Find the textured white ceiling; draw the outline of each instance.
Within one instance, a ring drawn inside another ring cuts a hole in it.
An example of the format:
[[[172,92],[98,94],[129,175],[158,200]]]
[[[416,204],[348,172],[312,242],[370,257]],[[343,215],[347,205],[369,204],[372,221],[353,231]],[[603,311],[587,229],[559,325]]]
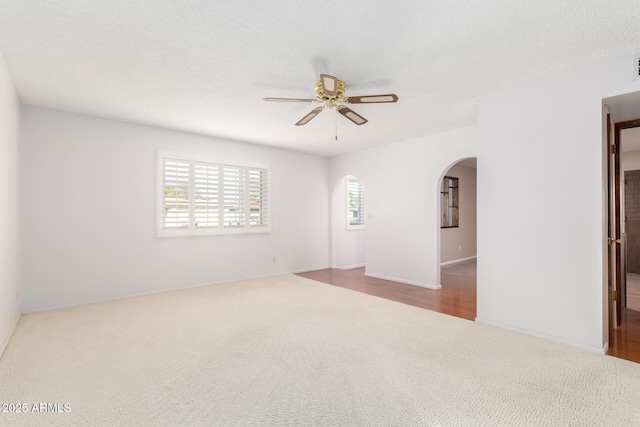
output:
[[[572,0],[348,1],[150,0],[0,0],[0,47],[24,103],[302,151],[329,156],[476,123],[476,96],[512,83],[640,47],[640,3],[636,0]],[[329,109],[301,128],[293,125],[315,105],[263,102],[262,97],[311,97],[319,72],[332,74],[347,82],[347,95],[397,93],[398,104],[357,105],[352,108],[370,121],[358,127]]]

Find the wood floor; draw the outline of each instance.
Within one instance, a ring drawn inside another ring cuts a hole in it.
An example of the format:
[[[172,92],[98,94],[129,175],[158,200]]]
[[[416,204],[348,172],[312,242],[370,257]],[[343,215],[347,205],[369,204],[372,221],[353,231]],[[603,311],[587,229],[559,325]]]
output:
[[[327,269],[298,274],[303,277],[381,297],[407,304],[474,321],[476,314],[476,261],[472,260],[443,267],[441,271],[441,279],[442,289],[437,291],[391,281],[364,276],[364,268],[348,270]],[[627,308],[623,314],[623,325],[615,329],[615,334],[610,340],[609,355],[640,363],[640,275],[630,275],[627,279]]]
[[[615,329],[615,334],[610,340],[610,348],[608,354],[614,356],[640,363],[640,275],[636,274],[627,273],[627,308],[623,311],[622,318],[622,325]]]
[[[441,290],[433,290],[386,280],[368,277],[364,275],[364,268],[348,270],[327,269],[299,274],[300,276],[396,301],[470,320],[474,320],[476,316],[476,261],[472,260],[441,268]]]

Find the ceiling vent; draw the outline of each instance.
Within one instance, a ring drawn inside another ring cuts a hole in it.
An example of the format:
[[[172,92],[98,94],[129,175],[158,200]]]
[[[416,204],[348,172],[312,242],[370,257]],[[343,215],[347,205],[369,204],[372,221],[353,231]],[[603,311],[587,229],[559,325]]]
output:
[[[633,81],[640,80],[640,53],[634,55],[633,64]]]

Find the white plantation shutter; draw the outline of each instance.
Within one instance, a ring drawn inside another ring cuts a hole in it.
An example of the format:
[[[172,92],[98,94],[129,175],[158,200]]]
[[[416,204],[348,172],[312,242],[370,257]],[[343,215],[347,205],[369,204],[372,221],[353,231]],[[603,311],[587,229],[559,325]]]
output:
[[[348,226],[364,226],[365,222],[365,205],[364,190],[362,185],[358,179],[354,177],[349,177],[347,180],[347,204]]]
[[[159,229],[158,234],[162,236],[198,234],[220,234],[254,232],[269,232],[269,168],[227,164],[196,159],[190,156],[171,155],[159,152],[160,185],[161,189]]]
[[[195,197],[194,203],[195,223],[195,228],[212,227],[218,227],[220,223],[220,193],[219,188],[220,180],[219,173],[220,169],[218,165],[199,162],[195,162],[194,167]]]
[[[224,227],[244,227],[246,222],[245,215],[245,175],[244,168],[231,166],[223,166],[223,173],[224,211]]]
[[[268,178],[268,174],[266,169],[252,168],[248,168],[249,182],[249,198],[250,220],[250,226],[253,227],[265,226],[269,225],[269,198],[268,191],[269,185]]]
[[[188,161],[176,159],[165,158],[163,162],[162,194],[163,228],[187,228],[189,225],[189,195],[190,165]]]

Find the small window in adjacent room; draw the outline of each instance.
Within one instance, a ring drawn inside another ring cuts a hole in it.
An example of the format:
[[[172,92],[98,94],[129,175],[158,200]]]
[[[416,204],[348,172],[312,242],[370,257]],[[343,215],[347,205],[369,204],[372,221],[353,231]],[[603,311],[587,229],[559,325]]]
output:
[[[158,236],[172,236],[210,234],[259,233],[270,231],[269,189],[269,168],[265,166],[232,164],[192,156],[158,152]]]
[[[347,229],[349,230],[364,229],[365,225],[365,202],[363,186],[357,178],[351,176],[346,178],[347,209]]]
[[[458,193],[458,178],[446,176],[443,179],[441,193],[441,228],[451,228],[458,227],[459,216]]]

